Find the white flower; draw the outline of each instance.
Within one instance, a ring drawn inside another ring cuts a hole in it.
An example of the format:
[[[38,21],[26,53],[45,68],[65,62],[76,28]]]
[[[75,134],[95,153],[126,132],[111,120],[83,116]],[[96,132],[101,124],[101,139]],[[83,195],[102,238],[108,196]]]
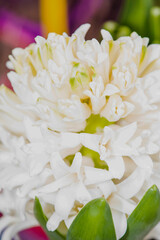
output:
[[[148,39],[139,37],[136,33],[132,33],[130,37],[122,37],[114,41],[108,31],[102,30],[103,39],[100,44],[96,39],[85,41],[85,35],[90,26],[86,24],[80,27],[70,38],[67,34],[60,35],[53,33],[49,34],[47,39],[38,36],[35,43],[24,49],[14,49],[7,65],[12,70],[8,75],[13,87],[14,93],[3,86],[0,87],[0,190],[0,210],[4,216],[0,221],[0,230],[7,227],[3,235],[3,240],[10,240],[18,230],[38,224],[34,218],[33,209],[34,197],[38,196],[48,220],[47,225],[48,230],[55,230],[62,220],[68,228],[82,207],[89,201],[95,198],[103,197],[108,201],[111,208],[116,230],[117,239],[121,238],[127,229],[127,218],[135,208],[145,192],[152,184],[156,184],[160,188],[160,96],[160,45],[152,45],[147,47]],[[156,229],[151,232],[151,236],[160,236]]]

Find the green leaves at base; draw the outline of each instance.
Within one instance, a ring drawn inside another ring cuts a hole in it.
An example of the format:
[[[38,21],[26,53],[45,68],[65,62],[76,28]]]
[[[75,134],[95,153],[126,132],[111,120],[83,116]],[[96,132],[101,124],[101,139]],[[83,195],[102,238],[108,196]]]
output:
[[[52,232],[48,231],[47,226],[46,228],[46,224],[48,220],[44,213],[42,209],[42,207],[38,198],[36,196],[34,204],[34,214],[39,223],[43,229],[46,233],[50,240],[64,240],[65,238],[56,231]]]
[[[67,238],[67,240],[116,240],[116,236],[113,221],[111,212],[110,208],[108,204],[104,198],[100,198],[91,201],[83,207],[73,222],[68,231]]]
[[[71,225],[68,231],[66,240],[116,240],[116,237],[114,225],[110,208],[108,204],[104,198],[99,198],[91,201],[83,207]],[[127,221],[127,230],[125,234],[120,240],[142,240],[152,229],[160,220],[160,193],[156,185],[153,185],[145,194],[141,200],[138,205],[129,217]],[[57,231],[51,232],[47,230],[46,225],[48,220],[43,211],[40,203],[38,198],[36,196],[34,206],[34,213],[36,218],[48,236],[50,240],[63,240],[66,238]]]
[[[120,239],[123,240],[142,240],[151,230],[160,220],[160,193],[156,185],[153,185],[145,194],[144,196],[138,205],[129,217],[127,221],[127,231],[125,235]]]

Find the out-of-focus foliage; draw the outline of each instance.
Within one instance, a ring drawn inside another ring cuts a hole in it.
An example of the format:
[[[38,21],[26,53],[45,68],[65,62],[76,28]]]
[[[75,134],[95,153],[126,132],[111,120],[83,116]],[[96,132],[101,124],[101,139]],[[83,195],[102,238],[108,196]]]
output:
[[[160,0],[155,0],[157,1],[151,0],[125,0],[123,5],[121,11],[118,22],[112,21],[107,21],[103,26],[103,28],[109,31],[115,39],[119,38],[121,36],[126,36],[130,35],[131,32],[135,31],[140,35],[143,37],[149,37],[151,43],[160,43]]]

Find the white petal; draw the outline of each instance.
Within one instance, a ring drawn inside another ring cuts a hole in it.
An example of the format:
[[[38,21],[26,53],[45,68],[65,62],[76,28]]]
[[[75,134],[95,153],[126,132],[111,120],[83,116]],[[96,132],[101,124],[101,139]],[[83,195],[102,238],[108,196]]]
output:
[[[109,180],[113,177],[112,176],[109,171],[101,169],[89,167],[84,167],[85,179],[85,185],[96,184],[103,182],[107,180]]]
[[[1,233],[3,229],[9,225],[17,221],[19,219],[17,217],[7,216],[3,216],[5,217],[1,217],[0,222],[0,231]]]
[[[9,185],[6,187],[11,190],[13,188],[26,183],[29,179],[30,181],[30,177],[28,173],[24,172],[23,172],[21,173],[20,173],[11,178],[11,180],[5,185]]]
[[[91,197],[91,196],[84,184],[81,182],[79,184],[78,182],[76,193],[76,200],[80,202],[85,204],[87,202],[92,200]]]
[[[125,233],[127,229],[127,220],[125,214],[122,213],[115,210],[112,210],[112,215],[115,227],[115,228],[117,239],[120,239]]]
[[[71,133],[63,133],[63,131],[61,134],[61,138],[60,143],[61,141],[61,146],[64,148],[73,148],[81,144],[80,135],[81,134]]]
[[[124,162],[122,157],[110,157],[108,158],[109,160],[106,159],[107,164],[109,167],[109,171],[111,174],[113,178],[120,179],[123,177],[125,171],[125,167]]]
[[[84,38],[86,34],[90,27],[90,24],[84,24],[82,25],[73,33],[79,37],[83,37]]]
[[[82,133],[80,134],[81,138],[81,142],[84,147],[85,145],[85,147],[97,152],[99,152],[99,144],[101,137],[101,135],[92,134]]]
[[[112,181],[108,181],[98,184],[98,186],[102,192],[105,198],[107,199],[111,194],[112,193],[116,191],[116,187]]]
[[[69,215],[70,212],[73,207],[75,199],[76,190],[77,186],[77,184],[73,184],[70,186],[68,186],[64,188],[59,191],[56,197],[55,207],[55,211],[62,219],[66,219]]]
[[[150,44],[152,45],[148,46],[147,50],[146,55],[143,62],[142,63],[140,70],[140,73],[138,74],[142,74],[145,75],[149,70],[149,72],[153,71],[156,66],[157,68],[156,64],[156,60],[159,60],[160,56],[160,48],[159,44]],[[145,70],[146,68],[146,72]]]
[[[77,173],[79,175],[80,174],[80,170],[82,163],[82,156],[80,152],[76,153],[71,166],[70,171],[73,173]]]
[[[39,193],[50,193],[58,191],[58,190],[71,184],[76,180],[76,178],[74,174],[69,174],[55,181],[40,188],[39,188],[36,190],[35,191]]]
[[[137,165],[138,166],[142,168],[148,169],[152,169],[153,167],[153,162],[151,157],[147,155],[141,155],[139,156],[131,156],[131,157],[133,160]]]
[[[119,211],[126,214],[130,215],[136,206],[136,205],[128,200],[125,199],[115,193],[109,198],[109,200],[108,201],[111,208],[115,210]]]
[[[42,154],[36,154],[38,155],[32,154],[32,155],[28,157],[28,161],[30,161],[30,166],[29,164],[30,170],[30,176],[33,176],[38,174],[41,173],[41,172],[45,166],[49,161],[49,156],[48,156],[44,153]]]
[[[125,101],[124,100],[125,110],[125,114],[122,116],[124,117],[128,116],[131,112],[134,112],[132,111],[136,108],[135,107],[132,103]]]
[[[37,126],[30,120],[32,119],[26,118],[24,120],[24,124],[26,132],[26,133],[28,140],[32,142],[33,141],[39,140],[42,139],[42,135],[40,129],[41,128]]]
[[[55,231],[58,227],[61,221],[62,221],[62,217],[60,217],[55,211],[49,219],[47,223],[47,229],[50,231]]]
[[[54,177],[57,179],[58,179],[64,176],[68,173],[69,173],[69,168],[61,157],[59,153],[58,152],[54,152],[52,155],[51,159],[50,160],[51,168],[53,172]]]
[[[103,29],[102,28],[101,32],[103,39],[107,40],[108,41],[113,40],[113,39],[110,33],[107,31]]]
[[[120,183],[116,185],[118,193],[123,197],[127,199],[131,198],[136,195],[141,188],[144,182],[146,174],[145,170],[142,169],[137,167],[136,169],[130,176]]]
[[[129,141],[135,133],[137,128],[137,123],[135,122],[133,123],[132,123],[124,127],[118,129],[117,132],[117,136],[116,140],[120,142],[120,143],[123,142],[125,143]]]
[[[107,85],[104,91],[103,95],[106,96],[110,96],[114,94],[119,92],[120,91],[115,85],[111,84],[107,84]]]

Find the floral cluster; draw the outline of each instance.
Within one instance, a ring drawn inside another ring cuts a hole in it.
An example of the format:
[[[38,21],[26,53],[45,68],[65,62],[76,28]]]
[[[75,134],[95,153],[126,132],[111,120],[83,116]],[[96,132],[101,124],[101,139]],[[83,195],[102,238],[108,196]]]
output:
[[[98,197],[104,197],[108,202],[111,208],[116,231],[117,239],[121,238],[127,229],[127,218],[135,208],[147,189],[154,183],[160,188],[160,56],[160,44],[148,45],[148,39],[139,37],[136,33],[132,33],[130,37],[122,37],[115,41],[107,31],[102,30],[102,39],[101,44],[95,39],[85,41],[85,35],[89,28],[89,24],[84,24],[70,38],[67,34],[59,35],[51,32],[46,40],[40,36],[35,39],[36,43],[32,44],[25,49],[15,48],[7,65],[11,70],[8,75],[14,90],[14,92],[0,85],[0,186],[1,190],[0,199],[0,211],[4,216],[0,221],[0,229],[9,226],[3,235],[2,240],[9,240],[17,231],[37,224],[33,214],[33,206],[35,195],[39,198],[48,219],[47,226],[48,230],[53,231],[57,229],[68,228],[82,207],[91,200]],[[153,237],[160,236],[159,224],[149,235]]]

